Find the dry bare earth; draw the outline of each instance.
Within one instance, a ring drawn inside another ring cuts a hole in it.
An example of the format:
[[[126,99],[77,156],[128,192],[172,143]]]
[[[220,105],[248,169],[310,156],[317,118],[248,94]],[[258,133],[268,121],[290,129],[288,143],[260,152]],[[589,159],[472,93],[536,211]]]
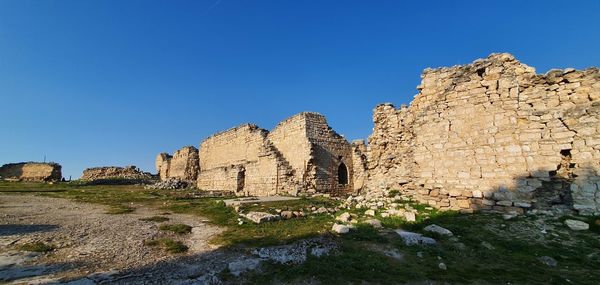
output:
[[[78,280],[78,284],[92,284],[107,281],[113,282],[160,283],[186,283],[195,278],[220,271],[225,266],[230,254],[215,249],[206,242],[211,236],[219,233],[221,229],[209,224],[197,217],[179,214],[164,215],[170,219],[169,223],[183,223],[193,227],[191,234],[173,237],[182,241],[190,248],[186,254],[171,255],[155,248],[143,245],[143,242],[165,234],[159,230],[159,223],[142,221],[139,219],[162,214],[158,210],[146,208],[138,208],[132,213],[116,215],[106,214],[106,207],[99,205],[79,203],[70,200],[26,195],[1,195],[0,200],[0,281],[19,283],[43,283],[73,280]],[[16,250],[17,245],[40,241],[57,247],[51,254],[40,255]]]

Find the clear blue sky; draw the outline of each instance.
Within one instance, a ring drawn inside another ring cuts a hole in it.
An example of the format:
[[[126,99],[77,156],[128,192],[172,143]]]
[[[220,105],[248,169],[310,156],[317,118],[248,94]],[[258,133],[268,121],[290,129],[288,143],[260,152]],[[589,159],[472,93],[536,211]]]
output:
[[[300,111],[315,111],[324,114],[335,129],[349,139],[366,138],[372,129],[372,109],[379,103],[408,104],[414,96],[423,68],[464,64],[494,52],[509,52],[541,73],[553,68],[600,66],[600,1],[336,1],[236,0],[174,1],[0,0],[0,163],[48,159],[62,164],[64,177],[78,178],[85,167],[134,164],[145,170],[155,172],[153,164],[156,153],[173,151],[185,145],[198,145],[203,138],[215,132],[246,122],[253,122],[269,130],[279,121]]]

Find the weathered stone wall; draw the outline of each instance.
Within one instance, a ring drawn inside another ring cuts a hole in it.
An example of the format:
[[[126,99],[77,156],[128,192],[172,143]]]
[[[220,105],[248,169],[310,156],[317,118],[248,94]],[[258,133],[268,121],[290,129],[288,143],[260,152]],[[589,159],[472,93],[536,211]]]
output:
[[[157,155],[155,162],[155,166],[159,175],[162,180],[171,179],[175,179],[192,182],[195,182],[200,171],[199,153],[198,149],[192,146],[185,146],[175,152],[172,156],[166,153],[161,153]]]
[[[549,207],[555,205],[564,205],[575,208],[584,214],[600,213],[600,77],[597,67],[581,71],[571,69],[551,71],[544,75],[536,74],[533,68],[520,63],[508,54],[494,54],[489,57],[463,66],[426,70],[422,76],[422,83],[418,88],[420,92],[408,108],[395,109],[391,104],[381,105],[375,109],[373,133],[369,140],[369,178],[367,183],[370,189],[398,188],[418,200],[440,208],[467,211],[479,209],[489,209],[518,212],[531,207]]]
[[[311,158],[311,144],[307,136],[306,123],[306,113],[300,113],[289,118],[281,122],[269,133],[268,138],[283,157],[290,164],[300,182],[309,178],[306,174]]]
[[[0,177],[3,179],[21,181],[57,181],[62,180],[61,165],[54,163],[25,162],[24,162],[20,163],[16,163],[6,164],[0,167]]]
[[[363,191],[365,187],[366,181],[368,177],[368,166],[367,151],[367,147],[364,140],[356,140],[352,142],[352,157],[353,167],[352,165],[353,175],[352,180],[353,182],[354,192],[359,193]]]
[[[297,181],[294,180],[292,168],[267,138],[268,131],[259,128],[255,125],[247,124],[213,135],[202,142],[200,148],[200,165],[201,171],[198,177],[197,185],[199,189],[218,191],[232,191],[239,195],[254,195],[263,196],[295,192],[297,187]]]
[[[199,154],[198,149],[192,146],[187,146],[175,152],[171,159],[170,159],[168,175],[171,178],[176,178],[182,180],[191,181],[195,181],[199,173]]]
[[[313,159],[312,163],[315,168],[315,181],[314,186],[318,192],[323,192],[346,193],[354,190],[353,183],[353,152],[352,147],[348,141],[333,130],[328,124],[324,116],[317,113],[305,113],[306,129],[307,136],[311,145],[311,155]],[[346,183],[340,183],[339,178],[339,173],[341,167],[346,173]]]
[[[161,153],[159,154],[158,154],[155,161],[155,165],[157,172],[160,177],[161,180],[165,180],[169,178],[169,170],[172,157],[172,156],[167,153]]]
[[[331,129],[322,115],[315,113],[302,112],[283,121],[270,133],[253,125],[244,125],[214,135],[203,141],[200,147],[200,174],[198,180],[198,187],[205,190],[222,190],[233,191],[240,195],[270,195],[286,193],[294,194],[303,191],[336,192],[347,192],[353,190],[353,149],[347,141]],[[341,166],[344,170],[346,182],[341,184],[338,178],[338,170]]]
[[[88,168],[83,171],[83,174],[80,179],[88,181],[100,180],[115,179],[151,179],[152,175],[148,173],[142,171],[135,166],[118,167],[112,166],[106,167],[100,167]]]

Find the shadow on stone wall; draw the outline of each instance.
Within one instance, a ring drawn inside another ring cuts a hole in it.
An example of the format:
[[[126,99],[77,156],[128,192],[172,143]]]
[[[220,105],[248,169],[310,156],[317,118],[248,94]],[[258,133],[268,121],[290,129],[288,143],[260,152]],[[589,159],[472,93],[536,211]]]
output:
[[[22,168],[26,165],[25,164],[19,163],[10,163],[12,164],[7,164],[0,166],[0,179],[15,179],[16,181],[16,177],[22,177],[24,172]]]
[[[568,163],[559,165],[555,171],[536,171],[528,175],[515,177],[511,186],[500,185],[495,187],[493,191],[483,194],[482,199],[472,198],[471,202],[477,205],[476,209],[495,210],[506,212],[514,211],[521,212],[532,209],[543,210],[560,210],[567,211],[574,210],[583,215],[596,215],[600,213],[600,174],[594,169],[590,167],[580,167],[573,164]]]

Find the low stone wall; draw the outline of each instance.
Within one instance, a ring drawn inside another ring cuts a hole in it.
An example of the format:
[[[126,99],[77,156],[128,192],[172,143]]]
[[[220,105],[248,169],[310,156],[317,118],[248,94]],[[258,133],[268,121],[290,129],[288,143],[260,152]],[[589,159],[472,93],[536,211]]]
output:
[[[521,212],[530,208],[563,207],[573,208],[584,214],[600,214],[600,72],[596,67],[581,71],[572,69],[552,70],[545,74],[536,74],[533,68],[521,63],[510,54],[493,54],[488,57],[463,66],[424,70],[420,91],[409,107],[396,108],[390,104],[379,105],[374,112],[374,130],[369,140],[369,173],[368,186],[372,189],[400,189],[417,200],[439,208],[465,211],[482,210],[514,211]]]
[[[83,174],[80,179],[86,181],[107,180],[116,179],[139,180],[150,180],[154,178],[150,173],[144,172],[140,170],[135,166],[118,167],[112,166],[108,167],[100,167],[88,168],[83,171]]]
[[[0,167],[0,177],[3,179],[18,181],[34,181],[38,182],[45,181],[57,181],[62,180],[61,165],[54,163],[26,162],[16,163],[6,164]]]

